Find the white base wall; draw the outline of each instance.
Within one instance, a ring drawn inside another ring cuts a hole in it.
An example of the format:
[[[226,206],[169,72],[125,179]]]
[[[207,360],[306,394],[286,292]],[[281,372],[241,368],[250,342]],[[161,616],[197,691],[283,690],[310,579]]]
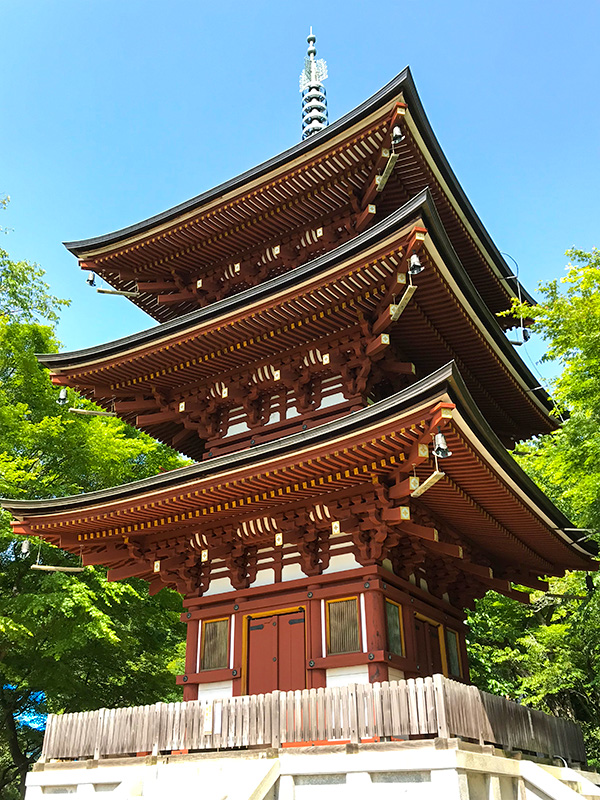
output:
[[[233,680],[222,681],[202,684],[198,684],[198,699],[204,701],[211,701],[233,696]]]
[[[330,668],[326,670],[326,687],[346,686],[353,683],[357,683],[364,684],[369,683],[368,665],[359,665],[346,667]]]
[[[100,793],[118,800],[135,797],[151,800],[276,800],[351,800],[368,797],[384,800],[399,798],[406,800],[571,800],[600,798],[600,776],[567,768],[546,767],[529,760],[508,757],[490,746],[481,747],[453,740],[438,740],[390,743],[251,751],[146,757],[40,764],[27,777],[26,800],[41,800],[49,795],[56,797],[75,794],[88,800]]]
[[[392,667],[388,667],[388,681],[397,681],[404,680],[405,675],[403,671]]]

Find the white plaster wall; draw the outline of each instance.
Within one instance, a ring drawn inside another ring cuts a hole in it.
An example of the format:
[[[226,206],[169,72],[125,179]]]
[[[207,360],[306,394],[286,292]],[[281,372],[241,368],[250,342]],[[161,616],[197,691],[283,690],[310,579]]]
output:
[[[326,670],[326,687],[341,686],[345,686],[352,683],[369,683],[368,665],[360,665],[356,666],[332,668]]]
[[[345,402],[346,398],[342,392],[337,392],[330,395],[326,395],[323,399],[321,404],[318,408],[324,408],[328,407]]]
[[[198,700],[209,701],[220,699],[227,697],[228,698],[233,696],[233,680],[228,680],[224,681],[212,682],[199,685]]]
[[[229,578],[227,576],[222,578],[216,578],[211,580],[208,590],[204,593],[203,597],[233,591],[233,587]]]
[[[292,564],[288,564],[283,566],[282,571],[282,582],[283,582],[301,579],[306,577],[301,569],[300,564],[296,563]]]
[[[273,568],[267,568],[258,570],[256,578],[250,586],[257,587],[269,585],[273,585],[275,581],[275,573]]]
[[[349,570],[359,568],[360,565],[352,553],[346,553],[348,554],[334,555],[331,556],[329,566],[324,570],[322,574],[330,574]]]

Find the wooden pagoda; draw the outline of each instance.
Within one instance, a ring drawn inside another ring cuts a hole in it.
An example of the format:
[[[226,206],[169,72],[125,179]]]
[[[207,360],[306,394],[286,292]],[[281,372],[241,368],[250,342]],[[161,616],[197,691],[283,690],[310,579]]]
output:
[[[83,557],[85,565],[106,565],[110,579],[145,578],[153,593],[168,585],[183,593],[188,634],[185,674],[180,677],[185,699],[308,688],[442,673],[468,681],[463,609],[490,589],[525,600],[512,584],[544,589],[544,576],[594,567],[588,552],[570,538],[571,524],[525,475],[507,450],[518,440],[556,428],[550,401],[505,335],[517,321],[497,314],[509,308],[518,285],[455,178],[429,125],[408,68],[356,110],[273,159],[165,213],[109,235],[66,244],[85,270],[92,270],[161,323],[138,334],[90,349],[40,357],[57,386],[69,386],[195,460],[194,465],[114,489],[47,501],[6,501],[17,533],[41,537]]]

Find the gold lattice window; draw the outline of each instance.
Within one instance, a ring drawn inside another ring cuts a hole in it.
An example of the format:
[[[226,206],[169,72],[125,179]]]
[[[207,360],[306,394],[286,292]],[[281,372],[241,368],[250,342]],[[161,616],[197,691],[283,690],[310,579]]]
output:
[[[392,653],[401,656],[405,655],[404,644],[402,614],[402,609],[400,605],[390,600],[386,599],[385,603],[387,630],[388,651]]]
[[[459,644],[459,636],[457,632],[446,628],[445,633],[446,654],[448,674],[452,677],[462,677]]]
[[[327,650],[329,655],[358,652],[360,648],[360,637],[359,620],[358,597],[327,601]]]
[[[207,621],[202,624],[201,659],[201,671],[228,668],[229,642],[229,618]]]

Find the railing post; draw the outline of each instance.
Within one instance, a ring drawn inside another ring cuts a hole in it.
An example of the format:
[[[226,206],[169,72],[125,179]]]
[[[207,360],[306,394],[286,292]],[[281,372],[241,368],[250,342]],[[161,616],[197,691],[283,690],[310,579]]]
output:
[[[54,727],[54,722],[55,714],[48,714],[46,722],[46,727],[45,729],[41,755],[39,761],[44,764],[48,759],[48,754],[51,744],[51,739]]]
[[[102,708],[97,711],[97,717],[95,739],[93,757],[94,761],[100,759],[104,732],[104,719],[106,712],[106,708]]]
[[[350,738],[352,744],[359,744],[358,716],[357,693],[357,689],[356,684],[350,684],[348,687],[348,718],[350,730]]]
[[[272,698],[271,705],[271,746],[274,748],[279,749],[280,745],[280,704],[279,697],[280,693],[278,689],[271,693]]]
[[[449,730],[447,716],[445,688],[445,679],[443,675],[434,673],[433,678],[435,697],[435,705],[437,724],[438,736],[445,739],[449,738]]]
[[[152,756],[157,756],[159,752],[159,743],[161,731],[161,712],[163,704],[164,703],[158,702],[154,705],[155,710],[154,721],[154,726],[152,746]]]

